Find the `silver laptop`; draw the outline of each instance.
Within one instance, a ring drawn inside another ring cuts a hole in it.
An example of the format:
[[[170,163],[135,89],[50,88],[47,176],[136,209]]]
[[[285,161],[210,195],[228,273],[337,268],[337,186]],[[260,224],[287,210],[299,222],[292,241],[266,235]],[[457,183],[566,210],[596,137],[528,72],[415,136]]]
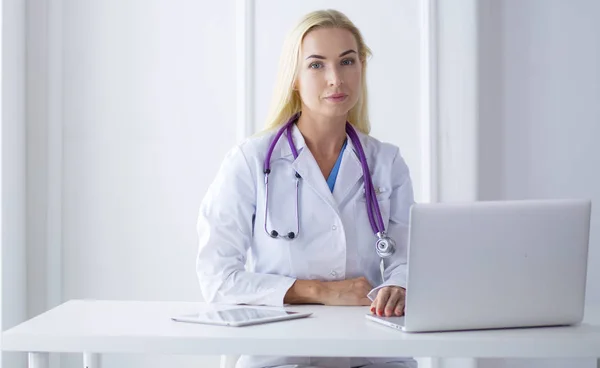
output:
[[[411,209],[409,239],[407,295],[405,317],[382,318],[368,314],[367,318],[407,332],[446,331],[578,324],[582,320],[584,311],[591,205],[589,200],[522,200],[512,201],[457,203],[415,204]]]

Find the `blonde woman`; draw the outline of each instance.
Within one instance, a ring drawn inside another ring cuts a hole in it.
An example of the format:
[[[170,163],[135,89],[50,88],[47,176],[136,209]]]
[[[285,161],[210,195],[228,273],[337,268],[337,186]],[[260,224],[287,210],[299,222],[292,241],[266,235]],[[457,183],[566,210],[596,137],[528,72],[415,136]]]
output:
[[[286,38],[266,130],[235,147],[229,152],[201,205],[198,222],[199,246],[197,272],[203,296],[207,302],[280,306],[287,304],[315,303],[327,305],[365,306],[378,315],[403,315],[406,278],[406,249],[409,209],[413,202],[413,191],[409,171],[397,147],[369,136],[370,126],[367,105],[366,68],[370,52],[360,32],[348,18],[337,10],[314,11],[303,18]],[[238,367],[416,367],[416,362],[411,358],[390,359],[244,356],[238,362]]]

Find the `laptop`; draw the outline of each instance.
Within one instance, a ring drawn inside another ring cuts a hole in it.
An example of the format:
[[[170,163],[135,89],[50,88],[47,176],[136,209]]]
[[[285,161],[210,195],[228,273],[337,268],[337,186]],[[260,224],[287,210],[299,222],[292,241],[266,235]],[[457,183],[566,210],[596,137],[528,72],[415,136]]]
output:
[[[369,319],[406,332],[426,332],[568,325],[580,323],[583,318],[585,295],[591,208],[591,200],[558,199],[554,200],[530,200],[416,204],[411,208],[409,229],[407,294],[404,317],[379,317],[367,313]]]

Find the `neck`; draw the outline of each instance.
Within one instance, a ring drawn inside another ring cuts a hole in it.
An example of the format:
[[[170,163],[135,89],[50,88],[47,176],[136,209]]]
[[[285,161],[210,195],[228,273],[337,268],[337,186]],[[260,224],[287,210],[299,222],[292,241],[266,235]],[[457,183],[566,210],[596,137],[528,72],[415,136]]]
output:
[[[298,128],[302,134],[308,148],[315,157],[337,157],[341,149],[346,138],[346,133],[345,129],[346,123],[346,116],[332,118],[317,116],[313,116],[307,114],[304,109],[297,123]]]

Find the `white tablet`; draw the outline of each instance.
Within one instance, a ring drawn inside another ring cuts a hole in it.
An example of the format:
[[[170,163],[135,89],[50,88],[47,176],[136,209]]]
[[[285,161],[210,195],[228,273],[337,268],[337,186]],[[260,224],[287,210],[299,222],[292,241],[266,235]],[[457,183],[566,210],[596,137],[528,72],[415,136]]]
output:
[[[312,315],[312,312],[300,312],[284,310],[275,310],[250,307],[238,307],[240,308],[225,309],[221,310],[201,312],[187,315],[172,317],[172,320],[179,322],[185,322],[238,327],[273,322],[302,318]]]

